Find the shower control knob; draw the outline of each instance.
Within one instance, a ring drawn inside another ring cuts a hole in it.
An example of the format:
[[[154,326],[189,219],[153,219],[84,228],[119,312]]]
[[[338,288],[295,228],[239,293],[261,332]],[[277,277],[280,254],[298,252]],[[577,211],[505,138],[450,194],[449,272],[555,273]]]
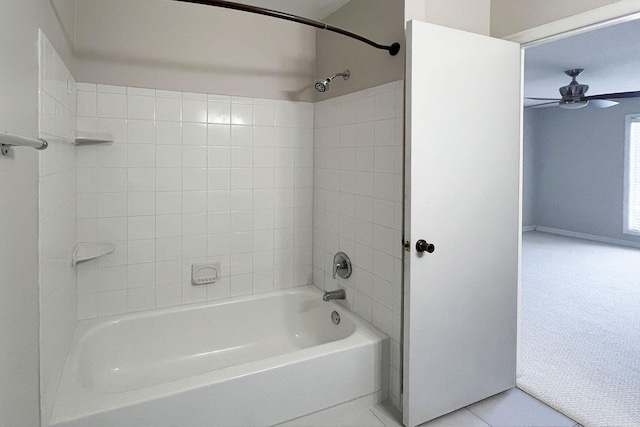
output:
[[[421,253],[423,252],[432,253],[435,251],[435,245],[431,243],[427,243],[425,240],[421,239],[416,242],[416,250]]]

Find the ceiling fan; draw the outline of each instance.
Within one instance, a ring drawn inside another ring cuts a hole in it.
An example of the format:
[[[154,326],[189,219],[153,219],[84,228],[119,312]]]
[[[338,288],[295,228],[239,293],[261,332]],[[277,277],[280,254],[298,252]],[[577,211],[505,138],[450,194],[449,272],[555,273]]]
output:
[[[561,108],[570,109],[576,109],[585,107],[588,105],[598,108],[606,108],[614,106],[619,103],[612,99],[633,98],[640,97],[640,91],[614,93],[586,96],[589,86],[578,83],[576,79],[583,71],[583,69],[571,69],[564,71],[566,75],[570,76],[572,80],[568,85],[560,87],[559,91],[562,97],[561,99],[543,98],[525,98],[525,99],[537,101],[552,101],[544,103],[529,106],[526,108],[544,108],[557,106]]]

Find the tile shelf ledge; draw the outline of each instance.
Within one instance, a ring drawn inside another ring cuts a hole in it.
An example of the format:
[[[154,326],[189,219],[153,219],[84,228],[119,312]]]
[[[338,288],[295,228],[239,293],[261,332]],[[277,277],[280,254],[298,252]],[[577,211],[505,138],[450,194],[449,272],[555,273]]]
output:
[[[100,144],[105,145],[109,145],[113,144],[114,140],[113,135],[109,133],[102,132],[76,131],[74,131],[74,144],[78,146],[89,145],[95,145]]]
[[[72,256],[72,266],[74,266],[81,262],[88,261],[111,253],[115,251],[115,244],[112,242],[86,242],[82,243],[77,243],[74,248]]]

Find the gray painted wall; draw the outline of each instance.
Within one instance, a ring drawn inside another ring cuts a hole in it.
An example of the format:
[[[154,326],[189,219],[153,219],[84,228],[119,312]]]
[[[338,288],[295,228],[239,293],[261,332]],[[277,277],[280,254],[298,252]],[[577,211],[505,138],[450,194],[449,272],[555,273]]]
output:
[[[535,181],[534,156],[534,143],[536,139],[534,118],[533,113],[536,110],[525,109],[524,113],[523,128],[523,210],[523,227],[536,226],[536,219],[534,213]]]
[[[379,50],[355,40],[327,31],[317,31],[315,51],[316,57],[315,78],[319,79],[349,69],[351,73],[350,79],[346,82],[339,79],[332,83],[331,90],[322,94],[316,93],[317,101],[331,98],[403,79],[404,75],[405,53],[403,0],[353,0],[323,20],[327,23],[357,33],[378,43],[387,45],[397,41],[401,44],[401,50],[397,56],[391,56],[385,51]]]
[[[640,242],[640,237],[623,234],[623,205],[625,114],[640,112],[640,99],[622,101],[620,105],[604,110],[588,108],[577,110],[564,110],[556,108],[526,110],[529,117],[529,133],[525,123],[525,186],[524,195],[525,213],[533,206],[532,215],[536,225],[636,242]],[[532,183],[526,184],[527,165],[533,166],[535,178]],[[527,145],[533,145],[532,153],[527,151]]]
[[[76,17],[76,29],[77,81],[192,92],[298,101],[312,101],[314,96],[315,40],[316,32],[314,28],[249,13],[171,1],[143,0],[83,0],[77,2]]]

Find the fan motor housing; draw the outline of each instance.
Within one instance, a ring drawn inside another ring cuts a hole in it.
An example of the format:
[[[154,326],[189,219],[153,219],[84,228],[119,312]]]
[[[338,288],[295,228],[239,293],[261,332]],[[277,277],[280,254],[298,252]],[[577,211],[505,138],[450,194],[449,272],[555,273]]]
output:
[[[589,85],[580,84],[574,81],[572,83],[566,86],[560,87],[559,91],[563,98],[580,98],[584,96],[589,89]]]
[[[577,68],[564,71],[566,75],[571,77],[572,81],[567,85],[559,88],[559,91],[562,97],[562,103],[570,103],[580,101],[585,95],[589,88],[588,85],[581,84],[577,82],[577,78],[585,69]]]

